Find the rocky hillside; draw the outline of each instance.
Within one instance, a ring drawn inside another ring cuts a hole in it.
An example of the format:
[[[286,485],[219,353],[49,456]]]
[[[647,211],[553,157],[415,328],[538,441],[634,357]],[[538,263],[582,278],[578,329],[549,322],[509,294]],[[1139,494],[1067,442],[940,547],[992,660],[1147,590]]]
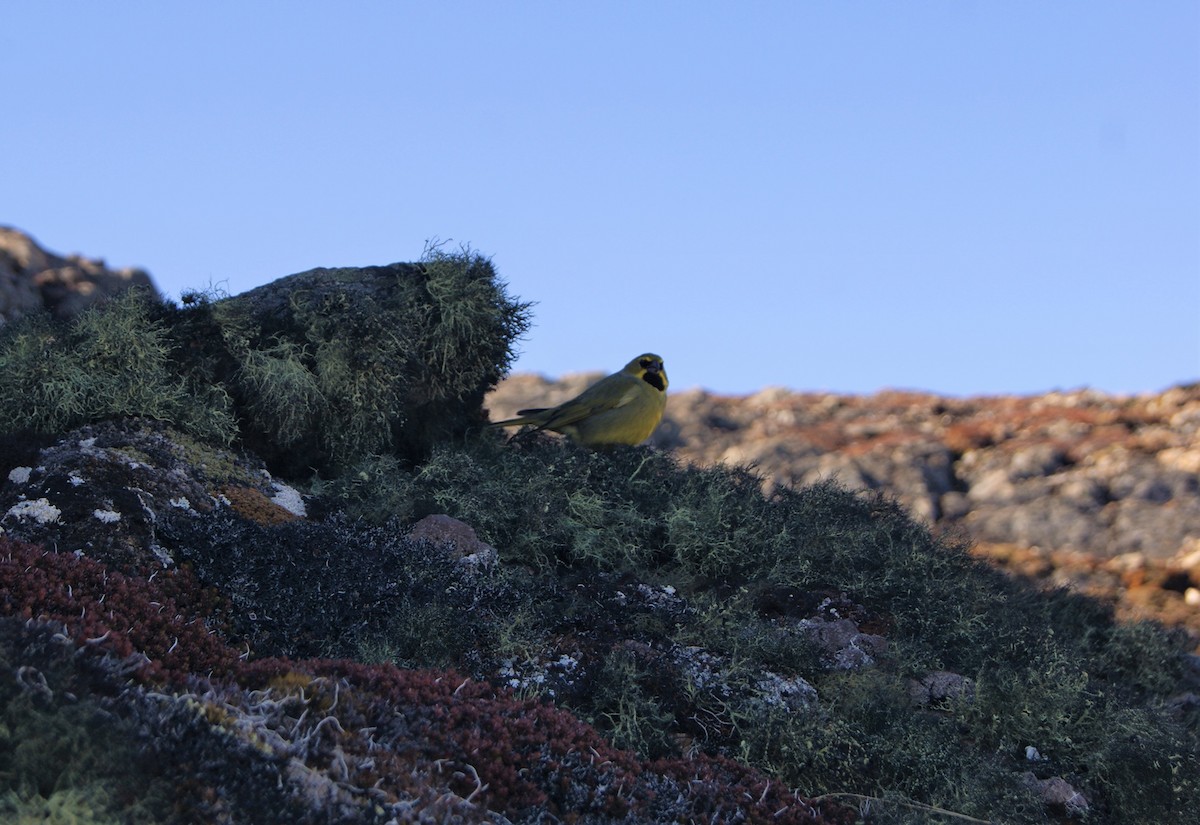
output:
[[[1011,396],[952,398],[913,392],[889,392],[860,396],[766,390],[747,397],[726,397],[695,390],[672,394],[654,444],[696,464],[753,464],[768,488],[834,479],[852,489],[881,490],[896,498],[910,513],[944,533],[969,537],[978,553],[1022,573],[1120,600],[1124,615],[1150,617],[1185,626],[1200,637],[1200,384],[1149,395],[1116,396],[1085,390],[1024,397]],[[510,376],[487,400],[494,420],[522,407],[552,404],[570,397],[599,376],[591,373],[554,382],[532,375]]]
[[[943,821],[1148,825],[1193,822],[1200,807],[1200,659],[1184,631],[1120,619],[1100,600],[1001,571],[968,553],[967,530],[1049,579],[1067,553],[1088,563],[1087,587],[1109,576],[1128,594],[1134,582],[1186,604],[1195,585],[1185,555],[1194,540],[1194,395],[1182,390],[1155,400],[1068,399],[954,403],[912,395],[847,400],[765,393],[748,400],[678,395],[656,445],[593,451],[545,435],[512,439],[483,425],[485,396],[507,369],[530,316],[482,255],[431,249],[419,262],[305,271],[236,297],[189,295],[180,307],[133,289],[76,313],[19,312],[0,328],[0,822],[190,823],[487,823],[840,825]],[[580,389],[517,378],[492,396],[495,403],[529,381],[540,402]],[[886,496],[814,481],[830,477],[899,497],[925,524]]]

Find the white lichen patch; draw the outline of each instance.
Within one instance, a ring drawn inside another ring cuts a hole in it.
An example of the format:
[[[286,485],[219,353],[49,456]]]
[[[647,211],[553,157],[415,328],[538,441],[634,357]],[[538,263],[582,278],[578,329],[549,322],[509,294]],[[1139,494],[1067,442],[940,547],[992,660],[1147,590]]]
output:
[[[569,674],[575,671],[579,666],[580,662],[577,657],[566,654],[561,654],[559,658],[551,666],[559,669],[565,673]]]
[[[770,671],[764,671],[758,682],[759,699],[769,706],[786,707],[794,709],[813,707],[818,699],[817,691],[808,681],[798,676],[786,677]]]
[[[95,509],[93,512],[93,516],[98,520],[104,523],[109,524],[120,521],[121,517],[120,513],[110,510]]]
[[[689,682],[697,689],[718,691],[722,695],[730,695],[728,681],[725,677],[724,672],[728,664],[725,658],[713,654],[698,646],[681,646],[673,649],[673,657],[680,666]]]
[[[157,544],[151,543],[150,548],[156,559],[161,563],[164,568],[171,568],[174,564],[174,560],[169,551]]]
[[[290,486],[276,482],[272,482],[276,491],[275,495],[271,497],[272,502],[301,518],[305,518],[307,514],[301,494]]]
[[[616,590],[611,598],[620,606],[625,606],[632,602],[657,609],[670,610],[679,610],[686,607],[685,601],[677,595],[677,589],[669,584],[655,587],[642,583],[636,583],[630,594],[620,590]]]
[[[498,673],[508,686],[516,690],[539,688],[545,682],[545,672],[534,671],[533,673],[523,674],[519,672],[516,663],[511,658],[502,662]],[[522,670],[527,669],[529,662],[522,666]]]
[[[192,509],[189,500],[185,497],[180,497],[169,499],[169,504],[175,508],[189,511]]]
[[[8,480],[16,484],[25,484],[29,479],[33,469],[29,467],[14,467],[8,474]]]
[[[480,549],[459,559],[458,563],[467,570],[469,574],[474,575],[487,572],[493,569],[498,561],[499,557],[498,551],[490,545],[481,543]]]
[[[13,516],[19,519],[29,518],[41,523],[51,523],[58,522],[61,515],[61,510],[53,505],[45,498],[23,501],[14,505],[7,511],[6,516]]]
[[[85,480],[74,472],[71,472],[68,476],[68,480],[71,485],[77,487],[85,484]]]
[[[636,585],[637,594],[645,604],[651,607],[670,610],[682,608],[684,604],[683,600],[676,595],[677,591],[673,586],[669,585],[654,587],[640,583]]]
[[[539,659],[529,660],[519,663],[512,659],[507,659],[502,662],[498,672],[507,685],[516,690],[533,691],[554,699],[556,693],[554,685],[572,685],[580,662],[577,656],[562,654],[557,660],[546,662]]]

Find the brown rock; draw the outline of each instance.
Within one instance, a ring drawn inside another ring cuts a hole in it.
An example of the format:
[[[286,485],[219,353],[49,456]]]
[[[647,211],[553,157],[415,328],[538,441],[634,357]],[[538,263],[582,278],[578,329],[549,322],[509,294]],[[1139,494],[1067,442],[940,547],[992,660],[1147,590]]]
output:
[[[30,235],[13,228],[0,226],[0,325],[44,308],[59,318],[72,317],[98,302],[133,286],[138,286],[158,294],[147,272],[138,268],[109,269],[101,259],[87,259],[77,255],[63,257],[42,249]]]
[[[843,618],[831,621],[812,619],[801,622],[799,626],[825,653],[827,661],[836,669],[849,670],[873,665],[876,657],[886,651],[888,641],[880,636],[861,632],[857,624],[853,620]]]
[[[455,559],[488,567],[494,564],[498,556],[497,550],[479,539],[471,526],[447,515],[435,514],[426,517],[415,523],[409,531],[408,538],[415,540],[423,540],[446,547]]]
[[[1023,778],[1028,786],[1038,793],[1046,807],[1056,812],[1063,813],[1072,818],[1085,816],[1088,812],[1090,807],[1086,798],[1061,777],[1053,777],[1043,780],[1037,779],[1033,773],[1026,773]]]

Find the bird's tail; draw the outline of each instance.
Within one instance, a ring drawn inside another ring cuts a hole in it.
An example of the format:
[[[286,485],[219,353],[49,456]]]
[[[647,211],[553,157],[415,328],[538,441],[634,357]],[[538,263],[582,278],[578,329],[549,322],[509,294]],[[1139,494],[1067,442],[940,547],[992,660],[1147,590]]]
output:
[[[518,417],[495,422],[490,422],[489,426],[493,427],[516,426],[528,424],[540,425],[544,422],[539,418],[539,414],[547,412],[549,408],[533,408],[518,410]]]

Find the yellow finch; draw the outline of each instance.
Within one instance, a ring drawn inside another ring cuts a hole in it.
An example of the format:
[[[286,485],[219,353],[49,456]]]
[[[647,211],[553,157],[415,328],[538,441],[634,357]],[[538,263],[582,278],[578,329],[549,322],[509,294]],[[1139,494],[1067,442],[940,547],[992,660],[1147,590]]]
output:
[[[635,445],[649,437],[661,420],[665,407],[668,381],[661,356],[647,353],[632,360],[622,370],[600,380],[576,397],[555,407],[518,410],[518,417],[493,423],[492,426],[534,425],[535,430],[546,429],[561,433],[586,446]]]

